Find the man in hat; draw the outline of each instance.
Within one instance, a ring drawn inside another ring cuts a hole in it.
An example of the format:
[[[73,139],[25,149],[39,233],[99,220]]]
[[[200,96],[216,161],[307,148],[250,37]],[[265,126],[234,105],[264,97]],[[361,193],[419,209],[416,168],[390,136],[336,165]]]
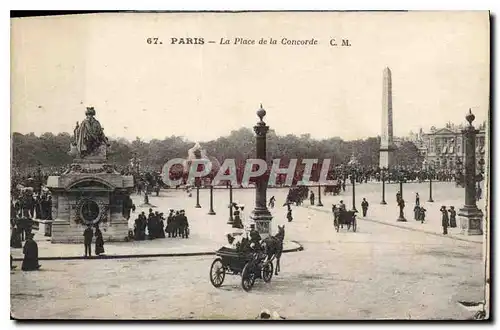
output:
[[[448,229],[449,220],[448,215],[448,211],[446,210],[446,206],[442,206],[440,210],[442,214],[442,219],[443,235],[447,235],[448,233],[447,229]]]
[[[169,214],[167,218],[167,222],[166,231],[168,235],[169,238],[172,237],[173,231],[173,225],[174,213],[174,209],[170,209],[169,212]]]
[[[93,231],[91,226],[89,225],[88,224],[86,229],[85,229],[83,234],[84,238],[85,253],[85,257],[91,257],[91,247],[93,235]]]
[[[419,209],[419,219],[423,225],[425,218],[426,213],[425,215],[426,210],[422,205]]]
[[[175,239],[178,235],[179,234],[180,236],[179,226],[179,222],[180,212],[178,211],[176,211],[174,216],[173,219],[172,224],[173,232],[173,236]]]
[[[368,203],[365,198],[364,197],[361,204],[363,217],[366,217],[369,204]]]
[[[313,191],[311,191],[310,194],[310,205],[314,206],[315,202],[315,196]]]
[[[24,258],[22,264],[22,271],[29,271],[38,270],[41,266],[38,262],[38,248],[37,243],[33,240],[34,234],[30,233],[27,237],[23,250]]]
[[[339,203],[339,209],[342,211],[346,211],[346,206],[343,201],[342,199]]]
[[[259,233],[255,228],[255,224],[250,224],[250,229],[249,233],[250,239],[250,244],[254,244],[253,246],[254,250],[260,250],[261,248],[260,241],[261,243],[261,237]]]
[[[185,210],[181,210],[179,216],[179,231],[180,231],[179,235],[183,238],[188,238],[188,232],[187,234],[188,228],[188,220],[186,216],[185,215]]]

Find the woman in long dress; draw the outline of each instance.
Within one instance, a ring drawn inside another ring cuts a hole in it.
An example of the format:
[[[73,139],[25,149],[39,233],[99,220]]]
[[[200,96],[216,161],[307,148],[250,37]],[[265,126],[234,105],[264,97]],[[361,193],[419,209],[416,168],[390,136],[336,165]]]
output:
[[[34,234],[27,234],[27,239],[23,248],[24,258],[22,264],[22,270],[27,271],[38,270],[41,266],[38,262],[38,248],[37,243],[33,240]]]
[[[96,227],[95,234],[96,239],[95,242],[95,251],[96,255],[98,255],[103,254],[105,252],[104,247],[104,242],[102,234],[102,233],[97,225]]]

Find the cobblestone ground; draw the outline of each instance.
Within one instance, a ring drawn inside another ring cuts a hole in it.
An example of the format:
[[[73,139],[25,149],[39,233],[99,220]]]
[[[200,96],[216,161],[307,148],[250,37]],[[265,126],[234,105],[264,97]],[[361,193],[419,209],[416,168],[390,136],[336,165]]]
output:
[[[331,215],[302,207],[294,209],[294,221],[286,224],[286,239],[299,241],[304,245],[305,251],[283,254],[280,273],[268,285],[258,280],[250,294],[242,290],[240,276],[227,276],[221,289],[214,288],[209,281],[209,269],[214,257],[157,258],[106,260],[59,261],[43,261],[42,271],[27,273],[18,270],[11,272],[11,292],[12,316],[19,318],[51,318],[186,319],[253,318],[264,308],[277,311],[283,316],[293,319],[450,319],[463,319],[472,316],[457,301],[481,301],[484,294],[484,269],[482,259],[482,244],[460,241],[393,227],[360,219],[357,233],[342,228],[338,234],[333,229]],[[223,201],[228,191],[222,190],[215,193],[215,208],[217,216],[206,216],[207,195],[203,195],[202,209],[194,209],[195,199],[182,196],[182,192],[162,192],[162,197],[151,197],[151,202],[163,208],[185,208],[194,228],[207,231],[204,235],[218,235],[227,228],[227,202]],[[235,191],[235,200],[251,205],[254,191]],[[280,206],[274,209],[275,225],[283,223],[286,209]],[[275,195],[280,205],[285,193],[271,190],[269,196]]]

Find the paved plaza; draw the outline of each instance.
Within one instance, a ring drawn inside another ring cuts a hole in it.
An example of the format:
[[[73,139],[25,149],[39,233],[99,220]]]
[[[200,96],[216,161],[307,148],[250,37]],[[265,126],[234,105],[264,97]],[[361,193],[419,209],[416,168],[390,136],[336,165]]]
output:
[[[339,196],[322,196],[323,208],[309,207],[309,200],[301,207],[293,207],[293,223],[285,222],[286,208],[282,206],[288,189],[269,189],[267,197],[276,196],[276,207],[272,210],[274,227],[285,223],[287,242],[297,241],[304,247],[304,251],[283,254],[280,274],[267,284],[258,280],[250,294],[242,290],[240,276],[227,276],[223,286],[217,290],[211,285],[208,275],[213,256],[118,259],[108,260],[42,260],[42,270],[37,272],[23,272],[17,269],[11,272],[11,291],[12,315],[17,318],[189,319],[254,318],[264,308],[277,311],[289,319],[461,319],[472,317],[471,313],[459,305],[458,301],[480,301],[484,299],[484,273],[482,237],[461,235],[459,228],[451,228],[448,238],[440,234],[441,219],[438,210],[441,205],[461,207],[464,191],[450,183],[434,183],[433,203],[427,203],[428,184],[404,184],[404,194],[408,223],[397,223],[398,210],[396,206],[395,195],[399,185],[387,184],[385,206],[380,205],[381,184],[369,183],[356,186],[357,209],[363,196],[370,202],[368,218],[359,217],[357,233],[342,228],[338,234],[332,226],[331,204],[343,199],[350,209],[352,200],[350,187]],[[201,209],[195,209],[195,194],[190,198],[181,190],[163,190],[159,197],[152,196],[149,201],[165,214],[169,208],[186,210],[192,233],[189,239],[163,239],[150,242],[106,243],[106,253],[112,254],[119,250],[118,246],[128,244],[145,253],[207,249],[213,251],[225,242],[224,234],[229,230],[228,189],[214,189],[214,208],[216,215],[208,215],[208,189],[200,192]],[[234,189],[234,200],[245,205],[244,218],[248,218],[254,202],[254,189]],[[413,220],[414,194],[417,190],[428,212],[425,224]],[[44,257],[44,249],[52,251],[59,245],[40,242],[40,256]],[[83,254],[83,245],[65,245],[67,249],[81,249]],[[141,199],[135,196],[136,205],[142,204]]]

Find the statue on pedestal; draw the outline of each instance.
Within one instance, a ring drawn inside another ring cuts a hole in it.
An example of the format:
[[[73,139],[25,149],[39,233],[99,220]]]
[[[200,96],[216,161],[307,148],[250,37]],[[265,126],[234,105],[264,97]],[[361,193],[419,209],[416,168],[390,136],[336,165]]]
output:
[[[71,152],[82,158],[98,153],[102,145],[108,146],[109,145],[108,141],[98,120],[94,118],[96,112],[93,107],[88,107],[85,113],[86,117],[80,124],[77,122],[74,133]]]

